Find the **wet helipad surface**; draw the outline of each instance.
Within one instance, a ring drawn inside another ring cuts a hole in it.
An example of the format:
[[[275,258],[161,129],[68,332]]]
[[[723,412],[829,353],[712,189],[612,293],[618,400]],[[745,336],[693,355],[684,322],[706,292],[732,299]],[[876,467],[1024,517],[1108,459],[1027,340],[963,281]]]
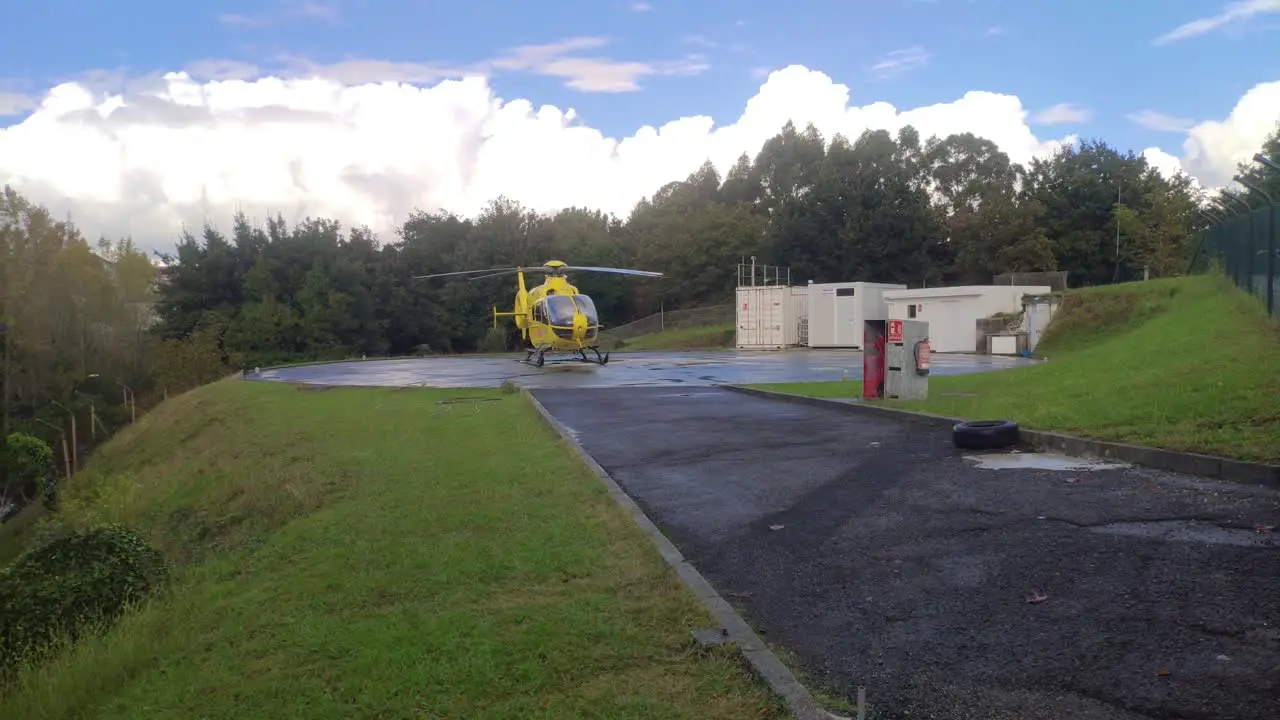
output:
[[[549,364],[540,369],[519,362],[521,355],[426,358],[346,362],[273,369],[248,374],[249,379],[340,386],[403,386],[416,384],[441,387],[496,387],[507,379],[528,388],[581,388],[659,386],[668,385],[701,386],[731,383],[758,383],[857,380],[862,376],[862,353],[857,351],[799,350],[765,352],[736,351],[669,353],[616,353],[605,367],[581,363]],[[932,359],[932,375],[946,375],[993,371],[1034,361],[1011,357],[955,354],[949,355],[935,354]]]
[[[792,651],[811,677],[851,699],[860,685],[880,717],[949,720],[1147,720],[1155,718],[1280,719],[1280,541],[1280,492],[1105,462],[1038,453],[963,453],[952,448],[947,432],[886,418],[701,388],[535,389],[533,393],[637,502],[726,599],[742,607],[761,636]]]

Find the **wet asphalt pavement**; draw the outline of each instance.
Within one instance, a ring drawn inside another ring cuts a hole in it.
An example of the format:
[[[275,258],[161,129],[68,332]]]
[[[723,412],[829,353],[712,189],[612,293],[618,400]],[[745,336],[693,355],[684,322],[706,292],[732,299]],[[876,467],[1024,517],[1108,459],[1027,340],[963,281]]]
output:
[[[342,386],[403,386],[415,384],[439,387],[498,387],[505,379],[530,388],[630,387],[664,385],[705,386],[717,384],[822,381],[861,378],[863,359],[859,351],[798,349],[786,351],[736,351],[661,353],[615,353],[605,367],[575,362],[554,365],[549,357],[548,365],[541,369],[518,362],[523,353],[493,356],[444,357],[344,362],[270,369],[248,374],[249,379]],[[935,354],[932,358],[932,375],[942,375],[992,371],[1032,362],[1021,358],[962,354]]]
[[[1134,468],[1088,469],[987,468],[953,450],[945,432],[847,412],[773,401],[710,387],[542,389],[533,392],[646,511],[727,599],[740,607],[764,637],[793,651],[819,684],[852,696],[862,684],[878,717],[980,720],[1191,718],[1229,720],[1280,719],[1280,533],[1260,532],[1255,526],[1280,526],[1280,493]]]

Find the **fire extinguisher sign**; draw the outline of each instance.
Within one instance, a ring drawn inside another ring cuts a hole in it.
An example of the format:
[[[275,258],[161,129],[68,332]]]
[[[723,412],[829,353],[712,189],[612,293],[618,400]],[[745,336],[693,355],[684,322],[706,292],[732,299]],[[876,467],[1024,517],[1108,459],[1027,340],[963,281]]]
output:
[[[903,321],[891,319],[887,321],[887,342],[900,344],[904,342]]]

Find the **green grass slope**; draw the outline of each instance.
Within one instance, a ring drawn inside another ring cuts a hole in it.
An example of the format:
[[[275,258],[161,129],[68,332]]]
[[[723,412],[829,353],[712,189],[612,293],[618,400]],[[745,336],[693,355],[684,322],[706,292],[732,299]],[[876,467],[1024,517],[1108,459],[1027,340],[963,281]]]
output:
[[[930,378],[930,398],[921,402],[885,401],[890,405],[968,419],[1010,418],[1030,428],[1058,431],[1080,436],[1252,460],[1280,462],[1280,332],[1254,299],[1217,276],[1196,276],[1085,289],[1069,293],[1036,351],[1049,359],[1041,365],[983,374]],[[857,395],[861,390],[860,382],[764,386],[773,389],[828,397]]]
[[[667,351],[712,350],[734,347],[736,330],[733,324],[720,325],[679,328],[641,336],[626,340],[618,344],[618,350],[627,351]]]
[[[168,594],[129,615],[107,635],[88,640],[0,692],[0,717],[9,718],[531,718],[755,718],[783,716],[778,701],[752,676],[735,650],[694,650],[688,632],[712,623],[641,533],[521,396],[482,391],[317,389],[225,380],[167,402],[105,445],[65,492],[63,511],[3,540],[29,547],[58,528],[114,519],[141,529],[183,570]],[[487,398],[443,406],[439,401],[463,396]]]

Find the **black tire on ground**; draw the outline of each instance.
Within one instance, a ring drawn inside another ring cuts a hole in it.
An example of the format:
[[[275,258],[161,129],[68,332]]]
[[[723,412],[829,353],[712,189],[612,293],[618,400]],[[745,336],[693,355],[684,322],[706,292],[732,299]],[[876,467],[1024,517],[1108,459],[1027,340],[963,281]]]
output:
[[[1016,423],[1006,420],[962,421],[953,426],[952,437],[953,445],[958,448],[979,450],[1002,449],[1016,445],[1019,439],[1019,427]]]

